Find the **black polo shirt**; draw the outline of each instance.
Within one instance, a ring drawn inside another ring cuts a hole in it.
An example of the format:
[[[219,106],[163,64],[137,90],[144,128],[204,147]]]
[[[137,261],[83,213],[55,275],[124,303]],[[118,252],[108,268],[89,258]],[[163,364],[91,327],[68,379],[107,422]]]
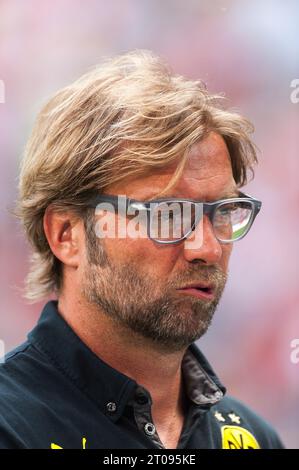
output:
[[[147,390],[130,378],[110,366],[99,358],[82,342],[57,311],[57,301],[51,301],[46,304],[36,327],[29,333],[27,341],[7,355],[0,367],[0,448],[29,448],[56,449],[60,448],[107,449],[163,449],[151,413],[151,396]],[[226,391],[207,361],[196,345],[192,343],[186,352],[182,362],[183,381],[188,402],[183,427],[177,449],[226,448],[284,448],[271,426],[239,401],[225,395]]]

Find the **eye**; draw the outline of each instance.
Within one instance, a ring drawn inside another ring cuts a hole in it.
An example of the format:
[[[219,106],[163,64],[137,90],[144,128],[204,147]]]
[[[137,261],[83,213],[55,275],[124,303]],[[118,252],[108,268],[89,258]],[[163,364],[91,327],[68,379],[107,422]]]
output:
[[[220,215],[226,216],[224,215],[231,215],[231,213],[239,209],[240,208],[239,204],[235,203],[226,203],[228,204],[224,204],[218,208],[218,213],[219,211]]]

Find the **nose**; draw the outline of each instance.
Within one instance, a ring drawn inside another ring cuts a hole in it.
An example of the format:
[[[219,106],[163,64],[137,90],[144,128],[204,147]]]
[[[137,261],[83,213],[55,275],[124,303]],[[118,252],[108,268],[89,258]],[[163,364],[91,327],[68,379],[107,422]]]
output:
[[[184,256],[187,261],[191,262],[200,261],[208,265],[219,263],[222,256],[222,248],[220,243],[215,236],[211,222],[207,216],[208,215],[204,215],[202,219],[192,234],[188,239],[184,241]],[[192,247],[193,243],[190,243],[196,238],[200,240],[201,236],[201,243],[194,244],[194,248]]]

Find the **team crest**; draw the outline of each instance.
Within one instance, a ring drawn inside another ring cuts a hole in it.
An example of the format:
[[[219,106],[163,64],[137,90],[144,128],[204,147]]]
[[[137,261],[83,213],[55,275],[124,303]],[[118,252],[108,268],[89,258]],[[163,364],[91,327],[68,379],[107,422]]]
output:
[[[242,427],[238,426],[232,426],[226,425],[228,426],[222,426],[221,430],[222,438],[222,449],[261,449],[257,441],[253,435],[246,429]]]

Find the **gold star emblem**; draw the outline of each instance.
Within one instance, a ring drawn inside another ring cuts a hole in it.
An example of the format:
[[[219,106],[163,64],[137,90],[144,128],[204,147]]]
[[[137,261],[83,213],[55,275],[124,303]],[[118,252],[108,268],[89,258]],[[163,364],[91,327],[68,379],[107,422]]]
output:
[[[229,419],[230,417],[231,422],[238,424],[240,424],[240,417],[238,416],[234,413],[229,413],[231,414],[228,414]]]
[[[215,418],[219,421],[221,422],[225,422],[225,418],[223,416],[220,412],[216,411],[214,414]]]

